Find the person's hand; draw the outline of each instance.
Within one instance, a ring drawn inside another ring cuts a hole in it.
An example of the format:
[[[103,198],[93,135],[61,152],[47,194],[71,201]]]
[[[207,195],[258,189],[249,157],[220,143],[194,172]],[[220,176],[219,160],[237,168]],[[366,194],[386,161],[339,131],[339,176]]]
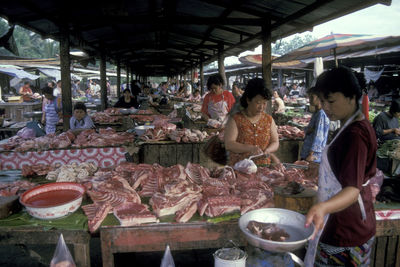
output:
[[[253,155],[259,155],[265,153],[257,146],[251,146],[250,154],[251,153]]]
[[[45,118],[42,118],[41,120],[42,124],[45,124]]]
[[[311,178],[318,177],[319,169],[319,164],[314,162],[310,162],[308,166],[308,170],[307,168],[304,172],[305,176]]]
[[[314,225],[314,231],[311,237],[311,240],[313,240],[318,232],[323,229],[324,223],[324,218],[326,214],[327,214],[324,206],[324,202],[321,202],[311,207],[306,216],[306,218],[305,227],[308,228],[312,222]]]
[[[394,132],[396,135],[400,135],[400,129],[398,128],[396,128],[395,127]]]

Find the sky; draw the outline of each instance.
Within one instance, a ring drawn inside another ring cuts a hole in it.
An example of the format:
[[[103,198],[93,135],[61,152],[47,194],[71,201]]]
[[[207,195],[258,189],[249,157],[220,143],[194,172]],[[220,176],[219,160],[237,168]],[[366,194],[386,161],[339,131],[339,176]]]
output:
[[[313,27],[313,31],[309,31],[299,34],[301,35],[310,34],[317,38],[317,39],[333,33],[362,34],[394,35],[400,35],[400,0],[392,0],[392,4],[389,6],[378,4],[330,21]],[[251,54],[261,54],[261,45],[252,51],[246,51],[240,54],[239,57]],[[240,63],[236,57],[226,58],[225,64],[236,64]],[[295,35],[291,35],[283,40],[290,40]]]

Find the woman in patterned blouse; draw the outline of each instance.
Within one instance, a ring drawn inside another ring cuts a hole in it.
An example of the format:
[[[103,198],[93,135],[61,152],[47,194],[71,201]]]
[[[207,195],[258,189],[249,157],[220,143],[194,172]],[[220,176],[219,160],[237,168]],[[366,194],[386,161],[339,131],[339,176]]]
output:
[[[266,89],[264,80],[259,78],[254,78],[249,81],[240,100],[241,105],[244,109],[231,117],[229,119],[225,129],[225,147],[229,152],[229,165],[233,165],[239,161],[247,158],[252,155],[266,154],[270,154],[278,150],[279,146],[279,141],[276,124],[271,116],[265,113],[267,101],[271,99],[272,93],[267,87]],[[253,161],[257,164],[266,164],[270,163],[270,156],[263,156]],[[275,162],[276,157],[272,158]]]

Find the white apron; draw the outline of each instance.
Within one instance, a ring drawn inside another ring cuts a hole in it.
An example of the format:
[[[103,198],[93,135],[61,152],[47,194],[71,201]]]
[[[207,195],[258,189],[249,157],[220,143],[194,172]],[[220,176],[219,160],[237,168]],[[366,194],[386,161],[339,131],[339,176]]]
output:
[[[210,115],[211,119],[217,120],[223,122],[225,119],[228,113],[228,105],[226,101],[224,101],[224,92],[222,92],[222,101],[217,102],[213,102],[211,99],[209,103],[208,104],[208,112]]]
[[[333,144],[336,139],[349,124],[360,114],[360,109],[353,115],[348,119],[344,125],[337,134],[330,144],[325,146],[321,158],[321,163],[319,168],[318,191],[318,202],[323,202],[329,199],[341,191],[342,187],[332,170],[328,158],[327,153],[331,144]],[[310,267],[314,266],[314,264],[318,242],[323,231],[322,228],[315,236],[314,240],[310,240],[308,246],[306,254],[304,261],[306,267]],[[360,194],[359,193],[358,198],[363,221],[366,219],[366,214],[363,202]],[[329,214],[327,214],[324,219],[324,228],[327,221],[329,217]],[[367,181],[363,186],[367,185],[369,181]]]

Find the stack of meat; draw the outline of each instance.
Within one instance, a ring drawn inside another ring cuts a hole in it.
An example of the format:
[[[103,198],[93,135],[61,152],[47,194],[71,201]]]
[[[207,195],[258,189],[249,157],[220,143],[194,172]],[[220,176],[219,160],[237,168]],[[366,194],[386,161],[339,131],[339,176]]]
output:
[[[122,145],[134,141],[134,134],[125,132],[116,132],[114,129],[110,128],[105,129],[101,128],[98,133],[93,129],[83,130],[76,138],[74,142],[73,147],[100,147],[111,146]]]
[[[283,126],[278,126],[278,130],[279,138],[282,139],[304,139],[305,133],[304,135],[304,131],[301,130],[296,127],[287,125]]]
[[[30,182],[25,180],[16,180],[18,181],[10,182],[0,182],[0,196],[7,196],[20,195],[24,192],[36,186],[36,184]]]
[[[120,110],[120,108],[117,108],[113,107],[111,108],[107,108],[105,111],[104,109],[104,113],[111,115],[121,115]]]
[[[140,110],[139,109],[138,114],[144,114],[149,115],[153,114],[153,111],[151,110]]]
[[[90,176],[93,176],[95,172],[96,172],[98,168],[92,163],[85,163],[87,162],[79,164],[75,163],[63,165],[55,170],[48,172],[47,176],[46,177],[47,180],[56,180],[56,182],[81,182],[85,180]]]
[[[91,231],[95,231],[109,212],[113,212],[123,225],[132,225],[158,221],[159,217],[174,215],[177,222],[188,222],[196,212],[202,216],[213,217],[239,211],[243,214],[251,210],[266,207],[271,207],[273,203],[273,186],[282,186],[292,181],[296,181],[307,187],[316,187],[316,181],[306,177],[301,169],[286,169],[282,166],[276,169],[271,169],[261,166],[255,174],[244,174],[227,167],[210,170],[197,164],[188,163],[185,167],[179,164],[169,167],[163,167],[157,164],[137,164],[125,162],[116,167],[113,171],[99,171],[93,177],[82,182],[85,186],[89,195],[94,203],[83,207],[89,219],[89,226]],[[150,207],[141,203],[141,198],[149,198]]]
[[[134,134],[125,132],[121,133],[117,133],[114,129],[109,128],[105,129],[100,129],[98,134],[94,129],[84,130],[76,137],[70,130],[59,135],[51,134],[44,136],[26,140],[24,140],[19,137],[11,138],[7,144],[3,148],[7,150],[15,149],[18,152],[22,152],[32,150],[39,151],[72,147],[100,147],[121,145],[130,142],[134,142]]]
[[[41,176],[46,175],[50,172],[55,170],[57,167],[58,166],[43,164],[35,164],[33,165],[23,165],[22,168],[22,176],[26,177],[33,176]]]
[[[145,223],[158,222],[158,220],[154,214],[150,212],[147,205],[142,204],[139,196],[135,190],[131,187],[126,179],[116,174],[109,179],[102,181],[92,182],[87,190],[87,192],[93,201],[93,204],[81,206],[88,218],[88,224],[90,232],[95,232],[99,227],[109,212],[113,212],[115,216],[120,222],[121,226],[130,226]]]
[[[309,115],[305,115],[302,117],[296,117],[292,118],[292,122],[293,122],[302,126],[305,127],[308,125],[311,119],[311,116]]]
[[[122,116],[114,116],[117,115],[121,115],[118,110],[118,113],[114,115],[111,115],[115,113],[108,112],[104,111],[106,112],[97,112],[91,115],[92,120],[96,123],[105,123],[103,124],[110,123],[121,123],[122,121]],[[114,112],[116,112],[115,110]]]
[[[165,122],[156,124],[156,128],[152,129],[147,129],[146,132],[139,138],[145,141],[155,141],[170,140],[174,141],[178,143],[186,143],[193,142],[191,143],[201,142],[208,138],[207,132],[194,129],[191,130],[186,128],[182,129],[176,129],[176,126],[167,122]],[[159,119],[158,122],[162,122]]]

